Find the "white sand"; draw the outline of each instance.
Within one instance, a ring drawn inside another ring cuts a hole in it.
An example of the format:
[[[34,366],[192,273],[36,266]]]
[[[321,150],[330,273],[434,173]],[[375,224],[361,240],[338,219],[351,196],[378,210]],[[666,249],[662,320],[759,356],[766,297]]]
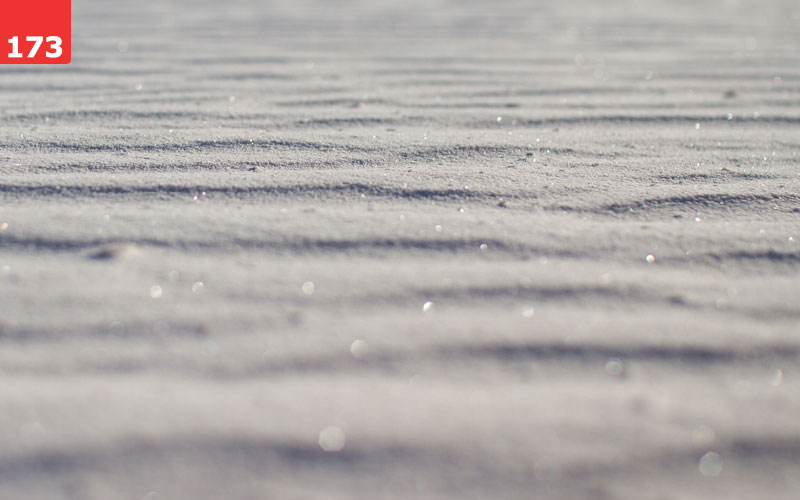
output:
[[[797,499],[800,495],[800,7],[795,1],[624,2],[352,1],[259,2],[255,0],[146,2],[74,0],[74,63],[66,67],[1,67],[0,80],[0,499],[516,499]]]

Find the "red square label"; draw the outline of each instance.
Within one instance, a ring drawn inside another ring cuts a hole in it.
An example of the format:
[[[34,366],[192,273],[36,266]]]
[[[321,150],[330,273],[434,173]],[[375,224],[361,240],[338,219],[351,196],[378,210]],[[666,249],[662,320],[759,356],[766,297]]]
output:
[[[0,64],[68,64],[71,60],[71,0],[0,0]]]

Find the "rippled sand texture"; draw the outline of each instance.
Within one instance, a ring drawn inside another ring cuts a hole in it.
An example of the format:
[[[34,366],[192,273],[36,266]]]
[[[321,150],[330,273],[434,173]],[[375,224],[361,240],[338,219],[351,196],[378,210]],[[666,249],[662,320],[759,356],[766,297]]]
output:
[[[800,4],[795,1],[624,2],[354,1],[261,2],[256,0],[144,2],[74,0],[74,63],[66,67],[1,67],[0,81],[0,498],[5,499],[560,499],[793,499],[800,495]]]

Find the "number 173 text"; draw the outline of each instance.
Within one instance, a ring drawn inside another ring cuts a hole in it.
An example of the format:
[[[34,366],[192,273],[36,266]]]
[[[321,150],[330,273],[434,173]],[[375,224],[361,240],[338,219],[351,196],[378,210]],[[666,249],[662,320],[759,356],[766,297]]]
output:
[[[11,47],[11,52],[8,53],[8,58],[15,59],[27,58],[34,59],[44,43],[45,46],[45,56],[48,58],[59,58],[63,53],[61,36],[26,36],[22,48],[19,36],[15,36],[7,40]],[[28,54],[20,52],[21,48]]]

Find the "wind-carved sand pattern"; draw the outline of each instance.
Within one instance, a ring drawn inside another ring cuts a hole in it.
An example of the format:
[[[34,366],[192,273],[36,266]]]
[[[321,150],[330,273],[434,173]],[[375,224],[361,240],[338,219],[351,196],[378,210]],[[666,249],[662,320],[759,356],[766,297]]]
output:
[[[321,2],[109,2],[74,0],[74,61],[69,67],[0,67],[0,498],[98,499],[408,498],[678,499],[797,499],[800,485],[800,6],[787,0],[655,4],[651,2]]]

